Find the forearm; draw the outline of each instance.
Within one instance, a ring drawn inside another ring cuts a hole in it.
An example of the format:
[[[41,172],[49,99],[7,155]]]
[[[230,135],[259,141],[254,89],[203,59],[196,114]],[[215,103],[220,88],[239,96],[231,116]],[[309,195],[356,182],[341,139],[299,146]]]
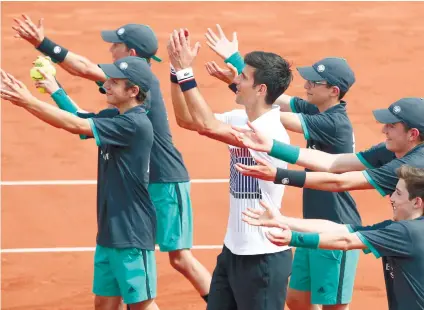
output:
[[[54,127],[63,129],[69,132],[76,134],[81,134],[89,136],[93,136],[90,126],[87,119],[82,119],[70,113],[61,110],[50,105],[35,98],[27,105],[24,108],[38,118]]]
[[[283,125],[287,130],[298,133],[302,133],[303,135],[303,130],[301,121],[296,113],[288,112],[281,112],[280,115],[280,120]]]
[[[340,174],[336,174],[324,172],[306,172],[306,178],[305,183],[303,187],[306,188],[324,191],[335,192],[341,192],[353,190],[370,189],[374,188],[367,180],[364,175],[360,172],[354,171],[356,172],[348,172]]]
[[[337,250],[341,250],[346,251],[356,249],[363,249],[367,248],[365,244],[361,241],[355,233],[343,232],[345,233],[323,233],[319,235],[319,249]]]
[[[292,97],[288,95],[283,94],[279,97],[278,97],[274,103],[275,104],[280,106],[280,111],[283,112],[292,112],[291,105],[290,107],[290,102]]]
[[[171,83],[171,97],[174,110],[174,113],[178,126],[189,130],[196,131],[196,126],[191,115],[184,97],[179,85],[175,83]]]
[[[84,112],[69,96],[62,88],[58,89],[58,90],[51,94],[51,96],[54,101],[60,109],[66,111],[70,113],[75,114],[78,112]]]
[[[66,71],[72,75],[80,77],[94,81],[106,81],[107,77],[104,73],[97,65],[86,58],[71,52],[68,52],[64,61],[58,64]]]
[[[349,232],[348,227],[347,229],[346,225],[336,223],[331,221],[318,219],[302,219],[289,217],[281,216],[281,218],[277,220],[282,224],[288,225],[290,229],[294,231],[304,232],[327,233],[345,233]],[[319,208],[319,206],[316,207]]]

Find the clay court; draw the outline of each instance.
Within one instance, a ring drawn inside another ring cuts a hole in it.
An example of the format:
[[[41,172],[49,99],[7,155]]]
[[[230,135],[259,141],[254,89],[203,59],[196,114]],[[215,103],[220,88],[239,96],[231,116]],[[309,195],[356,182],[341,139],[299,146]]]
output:
[[[217,113],[236,108],[232,94],[224,85],[207,74],[203,63],[218,58],[206,45],[204,35],[207,28],[219,23],[228,35],[237,30],[242,54],[254,50],[263,50],[275,52],[291,60],[294,66],[309,65],[325,56],[340,56],[347,59],[356,73],[357,82],[347,96],[349,114],[354,125],[357,151],[383,140],[379,126],[372,117],[373,109],[387,106],[402,97],[423,95],[424,61],[422,55],[424,47],[423,3],[262,2],[167,2],[60,2],[56,3],[2,2],[1,6],[2,68],[13,74],[37,94],[38,98],[53,102],[48,96],[37,93],[29,77],[32,62],[39,53],[26,42],[13,38],[13,18],[25,12],[34,20],[44,17],[47,36],[73,51],[99,63],[110,63],[109,46],[101,40],[100,31],[115,28],[127,23],[146,23],[155,30],[160,41],[159,54],[165,61],[152,67],[161,81],[175,143],[183,154],[192,179],[192,195],[195,221],[194,254],[212,272],[224,237],[228,212],[228,157],[226,146],[180,128],[175,124],[169,92],[169,68],[166,51],[167,38],[174,28],[188,27],[194,40],[199,40],[203,45],[194,69],[202,93]],[[19,108],[4,101],[1,106],[2,120],[2,231],[2,297],[1,308],[6,310],[35,309],[92,309],[93,297],[91,287],[96,228],[96,186],[87,181],[96,180],[97,150],[94,141],[80,141],[78,137],[48,126]],[[205,304],[187,281],[169,266],[167,254],[158,252],[158,304],[162,310],[205,309]],[[361,255],[351,310],[387,309],[381,262],[370,255]],[[105,106],[105,101],[92,82],[76,78],[59,69],[57,77],[72,98],[87,110],[96,111]],[[386,198],[380,197],[377,191],[353,192],[365,225],[391,217],[391,211]],[[287,215],[301,216],[301,190],[288,188],[284,197],[282,211]],[[303,82],[297,73],[287,94],[303,96]],[[306,145],[301,135],[291,134],[293,144]],[[76,180],[75,184],[61,184],[60,180]],[[21,181],[36,181],[29,185]]]

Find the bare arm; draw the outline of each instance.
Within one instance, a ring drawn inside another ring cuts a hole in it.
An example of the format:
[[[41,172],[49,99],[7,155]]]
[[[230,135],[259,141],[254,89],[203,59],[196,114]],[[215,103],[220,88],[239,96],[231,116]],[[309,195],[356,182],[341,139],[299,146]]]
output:
[[[319,248],[323,249],[336,250],[341,250],[346,251],[356,249],[366,249],[367,247],[359,238],[356,233],[344,232],[346,233],[323,233],[319,235],[320,239],[319,244]]]
[[[306,172],[306,180],[303,188],[307,188],[325,191],[337,192],[366,189],[372,189],[374,188],[368,181],[361,171],[355,171],[353,172],[348,172],[340,174],[329,173],[325,172]]]
[[[358,158],[355,153],[335,154],[331,154],[317,150],[302,148],[301,147],[298,159],[296,162],[296,164],[314,171],[319,171],[335,173],[340,173],[352,171],[361,171],[366,168],[362,162]]]
[[[283,125],[287,130],[298,133],[302,133],[303,135],[303,129],[302,124],[297,114],[290,112],[281,112],[280,115],[280,120]]]
[[[326,233],[330,233],[334,234],[339,233],[350,233],[346,225],[336,223],[328,220],[314,219],[304,219],[288,217],[281,215],[278,219],[278,223],[287,225],[290,229],[294,231],[305,232]],[[316,207],[319,208],[319,206]]]
[[[290,104],[290,103],[292,96],[286,95],[287,94],[282,94],[281,96],[277,98],[277,100],[273,103],[280,106],[280,111],[283,112],[292,112],[292,110]]]
[[[195,124],[188,108],[183,94],[181,90],[179,85],[175,83],[171,83],[171,95],[174,112],[177,124],[181,127],[193,131],[197,131],[197,128]]]
[[[107,77],[97,64],[94,63],[84,57],[71,52],[68,52],[64,61],[59,64],[63,69],[72,75],[84,78],[89,80],[96,81],[102,81],[102,82],[106,81]]]
[[[92,137],[93,135],[89,120],[80,118],[68,112],[59,109],[39,100],[35,98],[30,101],[28,105],[23,106],[25,109],[41,120],[57,128],[60,128],[74,134],[80,134]]]
[[[195,125],[199,134],[204,135],[208,137],[225,143],[230,144],[235,146],[244,147],[242,143],[240,143],[232,133],[232,127],[218,120],[204,99],[197,87],[184,92],[184,97],[187,103],[188,108],[193,119]]]

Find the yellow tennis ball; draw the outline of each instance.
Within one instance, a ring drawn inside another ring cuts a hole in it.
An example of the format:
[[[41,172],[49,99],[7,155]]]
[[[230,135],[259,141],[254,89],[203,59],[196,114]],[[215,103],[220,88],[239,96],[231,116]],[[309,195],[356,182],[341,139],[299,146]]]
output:
[[[51,62],[50,58],[46,56],[38,56],[38,58],[33,62],[34,66],[30,71],[30,76],[34,81],[39,80],[43,80],[44,78],[41,73],[36,69],[41,68],[46,74],[55,76],[56,74],[56,69],[52,63]],[[44,93],[46,92],[44,88],[38,88],[38,89],[40,93]]]

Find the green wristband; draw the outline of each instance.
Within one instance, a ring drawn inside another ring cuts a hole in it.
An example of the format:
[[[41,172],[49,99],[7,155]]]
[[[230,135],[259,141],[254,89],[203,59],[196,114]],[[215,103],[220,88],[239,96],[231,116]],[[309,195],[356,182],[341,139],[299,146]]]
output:
[[[52,99],[53,99],[61,110],[64,110],[73,114],[77,114],[75,113],[79,110],[78,109],[75,104],[74,104],[66,93],[61,87],[60,89],[59,89],[51,95]]]
[[[319,234],[317,233],[302,233],[300,232],[292,231],[292,237],[289,246],[305,248],[313,249],[317,249],[319,244]]]
[[[299,157],[300,152],[300,148],[297,146],[293,146],[277,140],[273,140],[273,145],[271,150],[268,154],[273,157],[280,159],[289,163],[294,164],[296,163]]]
[[[239,75],[242,72],[245,66],[245,64],[243,58],[239,52],[236,52],[226,59],[224,61],[225,63],[229,63],[232,64],[237,70]]]

